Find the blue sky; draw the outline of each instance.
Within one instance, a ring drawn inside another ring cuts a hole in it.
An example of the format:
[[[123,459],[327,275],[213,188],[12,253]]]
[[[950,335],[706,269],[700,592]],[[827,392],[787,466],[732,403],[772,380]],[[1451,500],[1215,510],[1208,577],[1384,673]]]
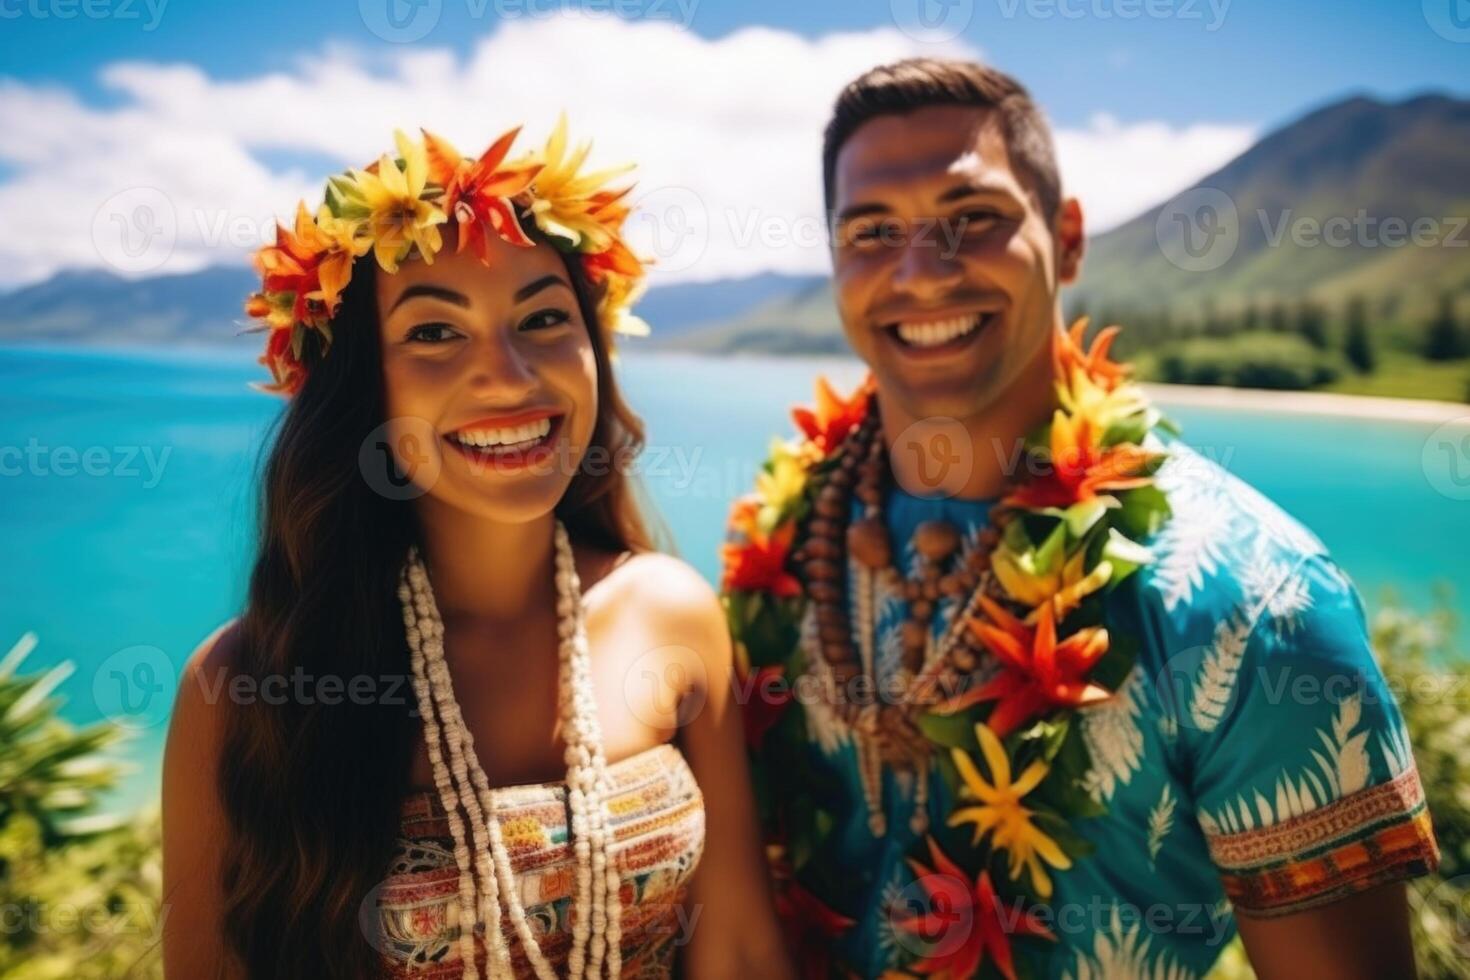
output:
[[[1426,8],[1465,0],[1158,0],[1155,17],[1142,2],[1132,18],[1123,0],[925,0],[936,19],[948,1],[949,16],[969,21],[961,36],[1029,85],[1059,125],[1079,121],[1096,112],[1185,123],[1204,117],[1270,124],[1295,115],[1302,109],[1356,90],[1395,97],[1431,88],[1464,93],[1470,85],[1470,44],[1449,40],[1433,31]],[[217,77],[232,78],[290,65],[294,55],[327,41],[392,50],[366,27],[355,0],[316,3],[282,0],[243,3],[155,0],[93,0],[108,17],[71,15],[53,0],[0,0],[3,76],[60,83],[105,104],[93,74],[100,64],[126,58],[206,64]],[[784,28],[811,38],[825,33],[889,26],[915,3],[884,0],[814,3],[786,0],[682,0],[694,9],[689,28],[712,40],[753,24]],[[438,26],[420,42],[467,52],[475,37],[495,29],[497,6],[503,18],[532,17],[553,7],[552,0],[443,0]],[[594,9],[630,10],[652,19],[681,17],[678,0],[593,1]],[[584,7],[579,0],[554,5]]]
[[[664,282],[826,268],[825,245],[811,234],[820,212],[819,138],[832,97],[844,82],[875,63],[918,53],[981,57],[1021,77],[1046,109],[1056,129],[1064,183],[1082,199],[1094,231],[1110,227],[1194,184],[1274,128],[1321,104],[1360,92],[1392,99],[1431,90],[1470,95],[1470,0],[862,0],[828,4],[781,0],[354,0],[205,3],[200,0],[0,0],[0,218],[44,231],[0,246],[0,288],[42,279],[62,268],[88,265],[139,276],[244,260],[300,197],[315,198],[325,172],[367,162],[388,146],[391,129],[429,126],[476,152],[501,128],[525,121],[528,138],[540,140],[560,109],[611,158],[640,163],[640,207],[652,247],[660,230],[692,230],[680,255],[656,253]],[[161,214],[170,232],[142,258],[108,238]]]

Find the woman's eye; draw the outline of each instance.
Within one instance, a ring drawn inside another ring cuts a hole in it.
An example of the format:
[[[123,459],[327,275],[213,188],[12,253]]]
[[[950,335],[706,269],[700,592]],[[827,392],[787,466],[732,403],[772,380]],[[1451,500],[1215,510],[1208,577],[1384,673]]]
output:
[[[405,339],[409,342],[440,343],[451,339],[457,335],[453,328],[448,323],[427,323],[416,325],[410,329]]]
[[[570,315],[566,310],[551,308],[547,308],[531,314],[522,321],[520,326],[520,330],[533,330],[544,329],[557,326],[570,320]]]

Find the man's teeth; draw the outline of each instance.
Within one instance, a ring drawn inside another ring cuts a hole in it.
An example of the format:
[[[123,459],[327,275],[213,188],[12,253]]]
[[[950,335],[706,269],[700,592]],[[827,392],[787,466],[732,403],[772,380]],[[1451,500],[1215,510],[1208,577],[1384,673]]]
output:
[[[940,345],[970,333],[979,327],[983,317],[980,313],[974,315],[927,322],[901,322],[897,324],[897,333],[904,342],[912,346],[929,347]]]
[[[534,444],[546,436],[551,430],[551,418],[546,418],[519,426],[488,429],[462,430],[451,434],[451,438],[465,445],[478,448],[519,449]]]

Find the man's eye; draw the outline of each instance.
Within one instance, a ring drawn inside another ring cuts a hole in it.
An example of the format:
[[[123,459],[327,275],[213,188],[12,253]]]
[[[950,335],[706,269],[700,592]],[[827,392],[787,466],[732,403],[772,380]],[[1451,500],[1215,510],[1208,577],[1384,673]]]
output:
[[[520,330],[534,330],[545,329],[565,323],[570,320],[570,315],[566,310],[554,308],[547,308],[531,314],[521,321]]]
[[[853,244],[866,245],[878,243],[884,241],[896,241],[902,230],[901,225],[894,221],[887,221],[874,223],[862,223],[851,226],[848,237]]]
[[[997,211],[990,209],[975,209],[964,212],[960,217],[962,230],[972,230],[984,228],[1001,219],[1002,215]]]
[[[452,339],[457,333],[452,326],[446,323],[426,323],[416,325],[410,329],[405,339],[410,342],[439,343]]]

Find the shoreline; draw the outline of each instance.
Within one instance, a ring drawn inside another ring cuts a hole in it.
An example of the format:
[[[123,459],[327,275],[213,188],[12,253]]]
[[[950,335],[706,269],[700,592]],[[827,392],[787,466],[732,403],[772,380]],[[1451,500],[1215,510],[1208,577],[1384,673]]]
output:
[[[1217,386],[1186,385],[1145,382],[1141,385],[1158,404],[1188,407],[1216,408],[1267,414],[1279,412],[1302,415],[1435,424],[1458,421],[1470,428],[1470,405],[1442,401],[1310,391],[1285,391]]]

